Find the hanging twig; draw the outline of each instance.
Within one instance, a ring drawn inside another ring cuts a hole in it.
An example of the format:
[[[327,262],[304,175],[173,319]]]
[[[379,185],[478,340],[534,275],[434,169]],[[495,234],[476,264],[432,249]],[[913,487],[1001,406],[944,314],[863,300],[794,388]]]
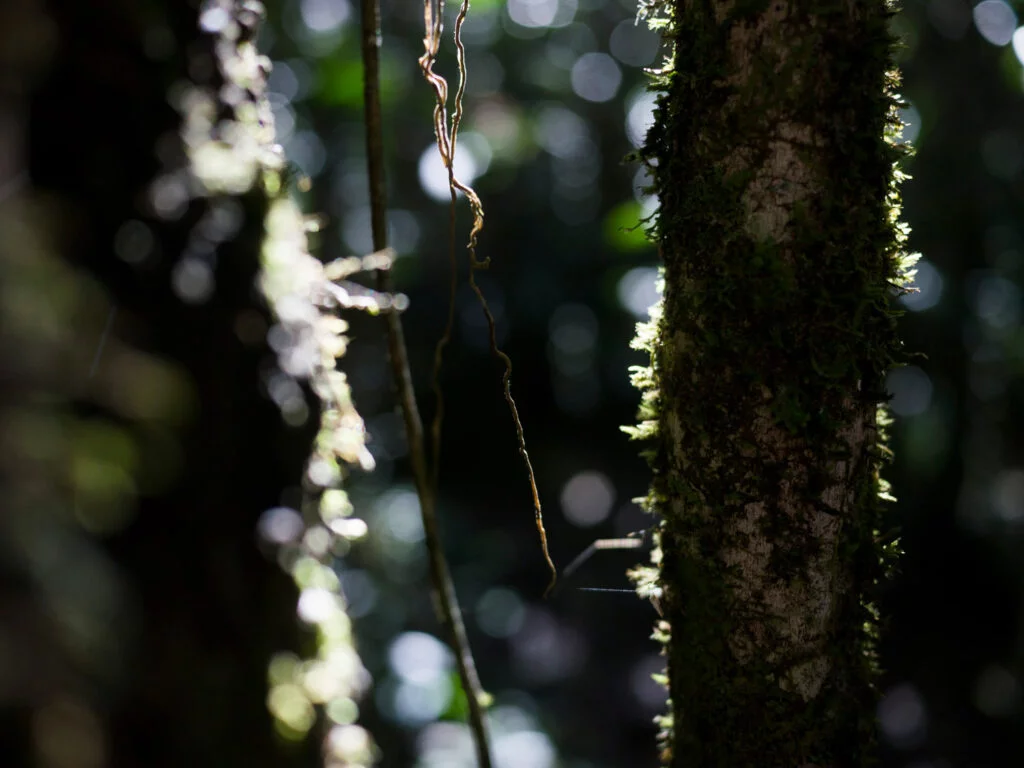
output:
[[[643,547],[645,543],[642,537],[631,537],[629,538],[607,539],[596,540],[592,543],[564,568],[562,575],[563,583],[597,551],[606,550],[615,550],[634,549]]]
[[[415,398],[399,312],[389,312],[386,316],[392,373],[400,401],[406,430],[416,488],[419,497],[434,590],[468,703],[470,727],[474,738],[480,768],[490,768],[491,762],[488,737],[483,711],[487,697],[480,684],[454,587],[442,547],[435,506],[436,496],[431,482],[425,451],[423,427]],[[371,201],[371,222],[374,250],[381,251],[387,246],[386,207],[383,161],[382,125],[380,107],[379,72],[380,23],[379,0],[362,0],[362,49],[364,68],[364,96],[368,169]],[[389,271],[379,270],[377,274],[378,291],[391,292]]]

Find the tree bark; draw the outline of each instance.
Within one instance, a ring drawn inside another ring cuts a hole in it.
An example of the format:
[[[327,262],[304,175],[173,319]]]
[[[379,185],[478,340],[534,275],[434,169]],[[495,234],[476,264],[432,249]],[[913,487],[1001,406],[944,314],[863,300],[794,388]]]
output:
[[[900,354],[891,302],[905,271],[893,170],[900,151],[886,136],[896,127],[888,23],[891,13],[885,0],[674,0],[666,29],[675,53],[643,155],[652,166],[661,205],[656,230],[664,263],[664,298],[640,344],[652,351],[652,368],[638,372],[638,384],[648,388],[638,436],[657,436],[650,506],[661,515],[658,573],[641,574],[641,587],[660,594],[672,715],[666,719],[666,761],[675,766],[857,767],[875,764],[876,593],[896,548],[879,540],[885,487],[878,474],[884,450],[880,428],[883,375]]]

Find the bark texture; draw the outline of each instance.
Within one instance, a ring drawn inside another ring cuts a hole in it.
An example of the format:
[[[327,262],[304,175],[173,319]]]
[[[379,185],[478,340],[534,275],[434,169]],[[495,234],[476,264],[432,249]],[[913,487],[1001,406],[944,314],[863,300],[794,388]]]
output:
[[[641,588],[661,593],[672,716],[666,719],[666,762],[680,766],[834,767],[871,765],[875,760],[875,613],[871,603],[895,547],[879,541],[883,484],[880,480],[882,376],[899,355],[891,301],[905,270],[893,166],[900,152],[885,137],[895,126],[887,4],[882,0],[677,0],[667,14],[667,33],[676,50],[644,154],[652,165],[661,202],[657,231],[664,264],[664,300],[640,343],[652,352],[653,367],[636,375],[647,390],[638,436],[656,437],[651,507],[661,515],[658,574],[641,575]]]

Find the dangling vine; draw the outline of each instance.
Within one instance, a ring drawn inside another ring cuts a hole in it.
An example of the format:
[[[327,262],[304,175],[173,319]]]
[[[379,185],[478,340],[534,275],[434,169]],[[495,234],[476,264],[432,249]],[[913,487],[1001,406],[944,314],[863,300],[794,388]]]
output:
[[[475,666],[455,588],[444,554],[436,512],[436,481],[432,483],[427,463],[422,422],[415,397],[400,318],[393,312],[388,318],[388,343],[394,384],[398,393],[409,445],[413,473],[419,499],[433,587],[441,623],[445,626],[449,644],[454,654],[461,683],[466,695],[470,727],[480,768],[491,768],[491,759],[484,709],[490,702],[490,696],[484,692]],[[379,82],[380,14],[378,0],[363,0],[361,5],[362,19],[362,53],[364,68],[364,98],[366,139],[371,206],[371,223],[374,248],[383,248],[386,243],[386,210]],[[383,290],[390,290],[387,270],[378,272],[378,286]],[[435,422],[435,434],[440,432]]]
[[[439,473],[440,439],[444,409],[440,381],[444,347],[450,342],[454,318],[455,292],[457,281],[455,253],[455,216],[457,193],[462,192],[470,203],[473,219],[467,246],[469,266],[468,282],[479,302],[487,322],[491,353],[505,366],[502,378],[503,393],[516,429],[519,452],[526,468],[534,510],[535,522],[544,558],[552,575],[543,595],[549,594],[557,580],[557,570],[550,555],[535,475],[526,446],[524,431],[510,386],[513,362],[497,345],[495,319],[487,301],[476,280],[476,272],[489,268],[490,258],[479,259],[477,255],[478,236],[484,225],[484,208],[476,191],[456,177],[454,163],[459,129],[463,114],[463,100],[467,77],[465,50],[460,33],[469,9],[469,0],[462,0],[455,23],[453,39],[456,47],[459,81],[449,126],[447,109],[448,85],[446,79],[432,71],[440,46],[443,23],[444,0],[424,0],[425,43],[425,51],[418,61],[424,77],[435,92],[435,106],[433,114],[434,130],[438,151],[448,175],[450,193],[449,226],[450,297],[446,328],[435,349],[434,368],[434,389],[437,405],[432,430],[434,467],[433,474],[435,486]]]
[[[441,545],[436,512],[444,403],[440,382],[445,347],[451,341],[457,283],[456,206],[459,191],[467,197],[474,217],[468,240],[468,281],[487,320],[491,352],[503,365],[502,387],[516,430],[518,449],[526,468],[542,552],[552,574],[545,595],[556,583],[557,571],[550,556],[537,485],[516,403],[511,393],[512,362],[497,344],[495,319],[475,276],[490,265],[476,254],[485,214],[478,194],[455,176],[454,165],[467,73],[461,30],[469,9],[469,0],[462,1],[453,30],[460,78],[449,125],[447,81],[432,70],[440,47],[444,0],[425,0],[425,51],[418,64],[435,93],[434,132],[451,191],[449,223],[450,300],[444,332],[435,349],[433,379],[437,408],[431,427],[431,466],[424,444],[424,432],[414,395],[399,314],[408,301],[391,293],[389,271],[393,256],[386,243],[386,212],[378,64],[380,12],[377,0],[362,0],[362,40],[368,169],[374,254],[322,264],[310,251],[306,234],[319,228],[315,218],[304,215],[290,193],[295,182],[275,137],[273,118],[265,88],[271,62],[257,51],[254,40],[265,10],[259,0],[205,0],[200,10],[199,27],[211,36],[217,70],[211,82],[189,88],[179,103],[184,116],[182,136],[198,195],[212,198],[258,190],[266,197],[265,229],[259,287],[277,323],[269,335],[278,358],[277,388],[301,396],[297,381],[307,381],[321,403],[320,426],[304,476],[305,500],[300,511],[281,508],[267,512],[290,532],[276,536],[284,548],[282,562],[300,588],[299,616],[318,631],[317,657],[306,661],[281,653],[271,663],[268,705],[280,728],[291,734],[305,734],[316,720],[314,705],[323,704],[330,725],[324,743],[324,760],[333,766],[368,765],[377,753],[368,733],[355,723],[359,713],[355,700],[369,680],[353,644],[351,622],[330,561],[334,552],[366,533],[365,523],[351,517],[353,508],[341,484],[349,464],[372,470],[373,460],[365,445],[365,426],[354,406],[346,377],[335,365],[347,346],[347,323],[337,312],[354,308],[386,316],[392,371],[408,437],[413,471],[421,506],[434,589],[468,702],[469,722],[481,768],[491,768],[490,750],[483,711],[490,699],[480,685],[454,588]],[[346,282],[352,274],[376,271],[377,292]],[[305,414],[304,405],[293,398],[276,398],[292,422]]]

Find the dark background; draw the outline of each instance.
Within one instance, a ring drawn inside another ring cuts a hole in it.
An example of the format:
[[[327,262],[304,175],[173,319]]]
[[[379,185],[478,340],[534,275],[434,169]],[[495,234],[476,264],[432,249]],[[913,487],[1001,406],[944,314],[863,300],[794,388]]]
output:
[[[204,79],[214,64],[196,26],[196,4],[153,0],[10,0],[0,11],[0,217],[2,416],[0,551],[0,766],[295,766],[316,764],[318,745],[274,724],[265,707],[268,659],[279,651],[312,652],[312,640],[295,617],[296,590],[257,531],[264,510],[295,503],[313,422],[287,427],[266,391],[274,363],[263,342],[267,320],[251,284],[258,265],[261,207],[255,197],[224,203],[232,237],[205,237],[213,203],[188,197],[174,99],[186,77]],[[1015,8],[998,1],[908,0],[894,22],[915,155],[906,162],[905,217],[923,261],[901,328],[915,365],[892,374],[894,526],[902,526],[905,558],[885,603],[883,728],[889,766],[1017,766],[1024,763],[1024,716],[1021,709],[1024,443],[1018,432],[1024,406],[1022,65],[1014,51]],[[622,0],[477,1],[466,28],[470,74],[463,145],[483,171],[474,184],[488,212],[480,250],[494,265],[481,279],[516,369],[512,379],[543,501],[553,557],[562,567],[596,539],[626,535],[651,523],[629,500],[645,491],[647,469],[618,427],[633,422],[637,399],[626,368],[643,360],[627,346],[652,292],[655,251],[632,226],[645,209],[626,121],[642,127],[644,67],[656,64],[656,44]],[[503,767],[655,765],[653,716],[662,709],[651,607],[627,593],[580,590],[629,588],[623,571],[640,560],[636,550],[598,552],[547,601],[540,600],[547,576],[534,529],[527,485],[480,313],[463,282],[443,378],[447,400],[440,510],[443,533],[484,686],[495,695],[495,751]],[[390,388],[380,319],[351,317],[353,341],[344,359],[379,468],[349,478],[351,496],[371,533],[336,565],[374,687],[361,705],[387,766],[472,765],[448,658],[439,649],[404,441]],[[292,161],[314,179],[304,207],[327,215],[317,246],[325,260],[369,249],[357,10],[343,0],[272,2],[261,49],[276,62],[271,84],[280,139]],[[412,299],[404,321],[422,409],[432,415],[428,369],[447,306],[447,209],[424,191],[417,168],[431,141],[431,94],[415,66],[423,36],[420,4],[385,2],[383,54],[385,138],[396,286]],[[212,283],[189,283],[182,262],[196,256],[212,268]],[[447,42],[438,71],[453,76],[453,51]],[[460,244],[469,219],[460,206]]]

